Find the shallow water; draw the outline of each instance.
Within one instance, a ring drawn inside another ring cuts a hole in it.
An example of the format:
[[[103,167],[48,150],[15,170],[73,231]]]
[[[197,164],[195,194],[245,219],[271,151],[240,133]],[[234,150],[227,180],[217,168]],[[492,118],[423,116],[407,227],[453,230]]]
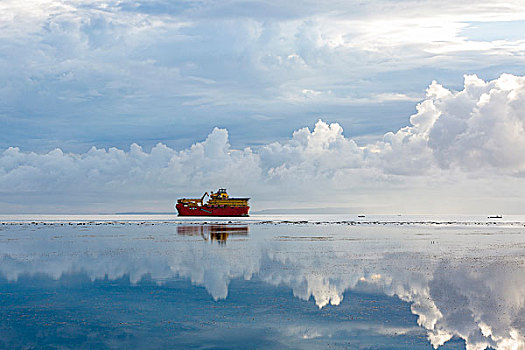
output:
[[[13,216],[0,218],[0,348],[166,348],[352,348],[431,349],[432,345],[447,349],[462,349],[468,346],[521,349],[525,347],[525,225],[523,216],[492,219],[486,217],[348,216],[274,216],[235,219],[205,218],[179,218],[172,216]]]

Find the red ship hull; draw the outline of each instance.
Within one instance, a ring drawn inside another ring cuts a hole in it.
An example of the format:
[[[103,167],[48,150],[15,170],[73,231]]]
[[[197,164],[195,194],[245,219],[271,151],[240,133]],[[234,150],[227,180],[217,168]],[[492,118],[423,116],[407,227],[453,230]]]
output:
[[[231,207],[227,206],[223,207],[196,206],[184,206],[183,204],[177,203],[176,207],[179,216],[248,216],[250,206],[242,207]]]

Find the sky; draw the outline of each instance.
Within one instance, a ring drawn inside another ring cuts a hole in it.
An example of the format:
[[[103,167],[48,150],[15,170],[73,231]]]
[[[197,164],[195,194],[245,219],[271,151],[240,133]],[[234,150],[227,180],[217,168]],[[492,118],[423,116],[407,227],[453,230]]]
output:
[[[524,213],[525,207],[525,3],[521,1],[322,1],[165,1],[2,0],[0,8],[0,213],[90,213],[132,211],[171,211],[176,197],[200,196],[203,192],[226,186],[233,195],[252,197],[252,210],[279,208],[342,208],[355,213]]]

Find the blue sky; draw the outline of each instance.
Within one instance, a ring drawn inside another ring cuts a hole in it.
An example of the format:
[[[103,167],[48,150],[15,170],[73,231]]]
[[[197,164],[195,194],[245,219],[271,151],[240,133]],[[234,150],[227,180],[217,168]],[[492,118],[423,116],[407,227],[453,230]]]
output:
[[[380,135],[403,126],[432,79],[452,88],[461,88],[464,73],[474,73],[485,79],[494,79],[504,72],[518,74],[524,73],[523,42],[525,27],[519,2],[496,6],[476,2],[453,6],[446,1],[438,5],[433,2],[326,2],[323,6],[312,2],[291,3],[285,6],[273,1],[190,1],[178,2],[156,1],[44,1],[19,3],[7,1],[4,5],[0,45],[3,87],[0,91],[0,127],[9,132],[2,139],[1,146],[43,151],[58,147],[65,150],[86,151],[91,145],[127,147],[134,142],[150,147],[159,141],[175,147],[187,146],[204,137],[216,126],[228,128],[235,146],[251,145],[286,138],[295,129],[313,124],[320,117],[340,123],[349,136]]]
[[[417,112],[416,105],[426,98],[426,90],[434,80],[453,92],[464,90],[464,75],[475,75],[487,82],[497,80],[504,72],[518,77],[525,74],[525,7],[522,1],[493,2],[374,1],[365,3],[354,1],[297,2],[257,1],[23,1],[5,0],[0,5],[0,148],[18,147],[20,152],[45,154],[56,149],[82,157],[93,147],[104,148],[116,147],[127,152],[134,142],[148,152],[159,142],[177,151],[187,150],[196,143],[204,141],[216,126],[228,130],[228,143],[235,151],[249,147],[255,153],[274,142],[289,143],[293,132],[305,127],[312,129],[318,120],[341,125],[344,137],[369,150],[387,134],[411,125],[409,117]],[[12,171],[12,165],[3,164],[3,175]],[[4,187],[12,188],[3,178]]]

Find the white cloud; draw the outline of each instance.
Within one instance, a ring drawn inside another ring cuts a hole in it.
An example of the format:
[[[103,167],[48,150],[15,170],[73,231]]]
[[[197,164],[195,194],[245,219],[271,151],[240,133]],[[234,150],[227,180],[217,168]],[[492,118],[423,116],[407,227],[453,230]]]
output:
[[[176,196],[194,194],[217,187],[225,186],[235,192],[253,196],[261,207],[275,204],[274,199],[296,206],[309,197],[308,204],[323,205],[346,202],[345,197],[366,205],[377,205],[383,196],[394,196],[389,210],[406,209],[402,206],[413,201],[411,210],[422,207],[422,201],[444,203],[453,192],[455,197],[486,199],[475,210],[491,210],[494,197],[510,199],[520,195],[525,167],[525,78],[506,74],[486,83],[475,76],[466,76],[464,90],[451,91],[434,82],[428,87],[426,99],[417,105],[417,113],[410,117],[411,125],[385,135],[382,140],[372,144],[359,145],[352,139],[344,136],[342,127],[336,123],[328,124],[319,119],[313,130],[303,128],[294,132],[291,139],[254,148],[234,149],[229,144],[228,131],[216,127],[205,140],[181,151],[159,144],[147,152],[134,143],[127,152],[116,148],[102,149],[94,148],[83,154],[66,153],[59,149],[43,154],[22,151],[13,147],[3,151],[0,157],[0,190],[4,195],[4,210],[9,211],[9,203],[25,205],[29,208],[48,211],[58,202],[75,211],[90,210],[95,206],[101,211],[121,211],[123,201],[131,207],[153,206],[174,201]],[[26,196],[45,197],[45,203],[29,202]],[[93,193],[105,193],[109,195],[94,200]],[[66,205],[72,200],[79,203],[72,207]]]
[[[522,107],[525,101],[525,78],[504,74],[497,79],[490,82],[485,82],[475,76],[466,76],[464,90],[457,92],[448,91],[434,82],[427,91],[427,99],[418,105],[418,113],[410,118],[412,126],[385,135],[383,147],[397,157],[398,151],[416,157],[417,165],[424,169],[429,166],[428,162],[436,160],[441,168],[457,167],[469,170],[484,168],[519,174],[525,170],[525,114]],[[411,168],[400,165],[401,170]]]
[[[45,150],[60,145],[64,151],[78,151],[87,143],[95,141],[97,145],[108,147],[136,142],[143,144],[162,138],[170,144],[177,129],[212,128],[218,119],[247,144],[255,138],[260,142],[269,142],[271,136],[262,137],[256,131],[263,123],[245,117],[261,110],[273,123],[272,132],[282,139],[285,129],[302,127],[305,114],[310,124],[318,115],[334,116],[346,126],[360,117],[355,111],[345,108],[364,104],[375,107],[375,117],[366,121],[373,125],[365,133],[384,132],[384,125],[399,127],[399,118],[376,112],[390,110],[383,103],[407,107],[407,102],[420,97],[421,88],[432,78],[455,84],[459,75],[476,70],[490,79],[503,71],[522,73],[524,41],[515,35],[487,40],[469,38],[468,29],[476,23],[509,23],[509,29],[525,18],[522,2],[440,2],[351,2],[329,1],[319,4],[284,4],[271,1],[249,2],[180,2],[173,4],[163,1],[67,1],[63,0],[25,1],[5,0],[0,5],[0,127],[10,131],[0,143],[2,147],[16,145],[26,149]],[[193,131],[189,137],[203,136]]]
[[[147,190],[160,191],[171,186],[186,186],[193,182],[200,185],[213,181],[220,183],[236,172],[257,169],[257,159],[249,149],[242,151],[230,149],[227,130],[215,128],[205,141],[196,143],[188,150],[176,151],[162,144],[155,145],[150,152],[144,152],[140,146],[132,144],[128,152],[116,148],[100,149],[93,147],[87,152],[83,154],[64,153],[58,148],[46,154],[38,154],[31,152],[22,152],[17,148],[9,148],[2,153],[1,162],[1,190],[5,192],[37,192],[48,193],[58,191],[59,193],[73,191],[81,184],[85,191],[107,191],[122,192],[131,191],[138,193]],[[244,180],[240,177],[237,181]]]

